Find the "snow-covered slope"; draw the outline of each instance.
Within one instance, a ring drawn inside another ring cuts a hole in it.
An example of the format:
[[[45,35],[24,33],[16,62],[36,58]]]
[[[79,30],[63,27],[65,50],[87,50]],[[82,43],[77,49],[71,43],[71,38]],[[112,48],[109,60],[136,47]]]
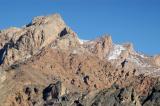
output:
[[[108,56],[108,60],[118,59],[118,58],[124,49],[125,51],[126,49],[127,48],[123,47],[123,45],[114,44],[113,47],[113,48],[110,52]]]

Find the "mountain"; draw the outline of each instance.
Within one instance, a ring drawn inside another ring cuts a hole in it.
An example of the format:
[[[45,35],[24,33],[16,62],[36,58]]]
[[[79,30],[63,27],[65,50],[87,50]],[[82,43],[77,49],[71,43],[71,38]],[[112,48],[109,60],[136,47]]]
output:
[[[59,14],[55,14],[53,15],[35,17],[32,22],[20,28],[13,27],[5,30],[0,30],[0,102],[0,106],[156,106],[160,105],[160,82],[159,78],[160,72],[160,55],[152,56],[152,57],[135,51],[132,44],[128,43],[120,44],[114,44],[110,35],[105,35],[94,40],[81,40],[73,30],[67,26]]]

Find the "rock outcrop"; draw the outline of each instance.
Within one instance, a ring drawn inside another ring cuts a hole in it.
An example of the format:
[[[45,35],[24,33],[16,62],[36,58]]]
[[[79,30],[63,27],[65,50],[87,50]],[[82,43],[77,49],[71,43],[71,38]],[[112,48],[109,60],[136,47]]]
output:
[[[98,57],[102,59],[106,58],[106,56],[107,56],[109,52],[112,47],[112,41],[111,36],[107,35],[109,36],[105,35],[103,37],[99,38],[94,41],[88,41],[88,43],[85,43],[84,46],[87,50],[88,48],[88,51],[92,53],[97,55]]]

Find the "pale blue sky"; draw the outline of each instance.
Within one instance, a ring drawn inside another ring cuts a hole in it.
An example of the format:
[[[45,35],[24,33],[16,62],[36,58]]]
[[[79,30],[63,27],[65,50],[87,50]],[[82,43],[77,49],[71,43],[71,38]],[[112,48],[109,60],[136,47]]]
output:
[[[0,29],[4,29],[11,26],[15,26],[19,27],[30,22],[33,17],[41,15],[47,15],[55,13],[60,13],[62,17],[63,17],[65,21],[74,31],[78,33],[79,37],[83,39],[93,39],[106,33],[111,34],[114,42],[118,43],[127,42],[133,42],[135,49],[149,55],[160,54],[160,0],[0,0]]]

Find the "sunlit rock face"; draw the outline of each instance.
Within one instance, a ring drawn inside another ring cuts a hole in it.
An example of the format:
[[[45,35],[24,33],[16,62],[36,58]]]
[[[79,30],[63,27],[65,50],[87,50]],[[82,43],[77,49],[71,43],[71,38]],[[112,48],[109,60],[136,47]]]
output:
[[[159,66],[160,66],[160,55],[156,55],[158,56],[154,56],[154,60],[156,65]]]
[[[25,27],[20,29],[18,28],[11,28],[7,30],[5,30],[0,33],[1,45],[1,49],[4,49],[1,54],[5,55],[3,56],[1,61],[4,61],[4,66],[8,66],[12,64],[17,61],[21,61],[25,59],[30,57],[38,52],[44,47],[45,47],[55,40],[59,35],[66,27],[66,26],[60,15],[56,14],[55,15],[51,15],[46,17],[38,17],[34,18],[32,22]]]

